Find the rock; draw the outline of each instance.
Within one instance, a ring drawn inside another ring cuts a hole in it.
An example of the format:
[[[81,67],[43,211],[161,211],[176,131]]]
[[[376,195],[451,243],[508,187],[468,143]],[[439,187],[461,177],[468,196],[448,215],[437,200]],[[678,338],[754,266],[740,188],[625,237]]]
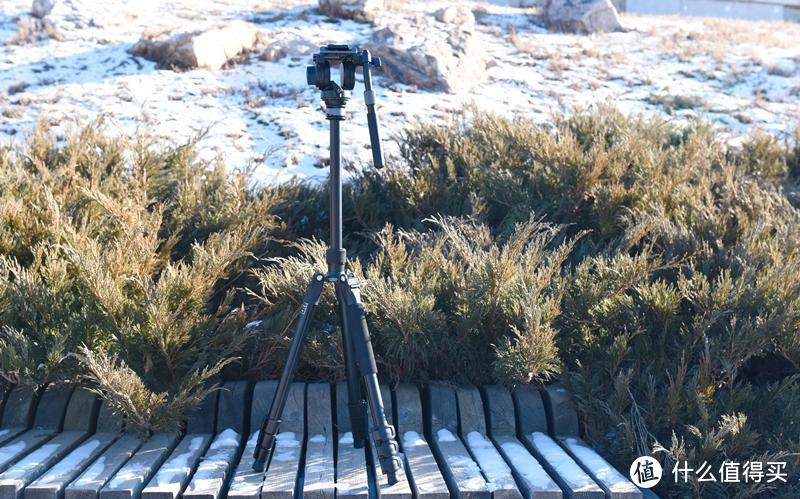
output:
[[[366,21],[372,21],[386,6],[384,0],[318,0],[319,9],[324,14],[329,16]]]
[[[471,32],[458,28],[447,31],[428,26],[421,25],[419,31],[402,36],[398,33],[404,32],[403,26],[396,30],[389,28],[382,29],[374,34],[371,41],[372,52],[383,60],[382,75],[392,81],[413,85],[423,89],[441,89],[453,93],[468,89],[481,81],[485,75],[486,66],[482,48]]]
[[[472,11],[467,6],[458,4],[460,5],[452,5],[441,9],[435,12],[435,19],[439,21],[447,24],[460,26],[466,29],[473,29],[475,22],[475,17]]]
[[[45,17],[51,13],[54,7],[54,0],[33,0],[31,8],[31,15],[36,18],[41,19]]]
[[[622,28],[615,8],[610,0],[545,0],[543,9],[545,22],[548,28],[566,32],[586,34],[590,33],[620,31]]]
[[[265,42],[265,47],[261,52],[259,56],[259,60],[270,61],[278,60],[286,57],[304,57],[319,49],[319,46],[311,42],[306,39],[296,35],[280,36]]]
[[[129,51],[132,55],[140,56],[158,63],[158,68],[182,69],[205,68],[214,70],[219,69],[229,61],[244,52],[253,50],[262,37],[252,24],[238,21],[201,32],[182,33],[171,36],[167,33],[144,33],[142,37]]]

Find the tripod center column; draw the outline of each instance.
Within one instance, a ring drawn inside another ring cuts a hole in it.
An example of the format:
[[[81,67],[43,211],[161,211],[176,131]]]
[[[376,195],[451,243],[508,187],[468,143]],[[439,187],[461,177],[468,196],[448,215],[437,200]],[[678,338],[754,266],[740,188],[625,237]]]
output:
[[[332,96],[326,99],[323,91],[323,98],[326,104],[326,116],[330,124],[330,183],[329,187],[330,195],[330,246],[327,253],[328,274],[340,274],[345,272],[346,258],[346,252],[343,247],[342,208],[341,148],[340,122],[346,119],[345,106],[348,97],[345,91],[338,89],[336,96]]]

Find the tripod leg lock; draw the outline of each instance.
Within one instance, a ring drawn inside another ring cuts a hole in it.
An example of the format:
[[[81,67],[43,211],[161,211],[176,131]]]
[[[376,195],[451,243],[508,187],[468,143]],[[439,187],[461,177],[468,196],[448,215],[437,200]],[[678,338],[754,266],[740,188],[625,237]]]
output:
[[[263,426],[254,453],[254,461],[253,470],[261,472],[266,470],[267,463],[270,461],[274,448],[276,437],[281,420],[273,420],[269,419]]]
[[[399,448],[395,438],[395,431],[392,425],[387,424],[372,429],[372,436],[382,473],[386,475],[390,486],[398,482],[397,474],[402,468],[402,463],[399,456]]]

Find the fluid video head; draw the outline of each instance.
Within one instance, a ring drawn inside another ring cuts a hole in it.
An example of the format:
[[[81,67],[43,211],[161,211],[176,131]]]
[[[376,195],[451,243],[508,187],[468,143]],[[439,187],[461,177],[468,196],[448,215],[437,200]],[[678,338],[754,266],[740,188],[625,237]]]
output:
[[[379,57],[372,57],[369,51],[346,45],[329,44],[320,48],[319,53],[313,55],[314,65],[306,67],[307,83],[318,88],[321,92],[321,96],[326,106],[326,116],[328,120],[339,121],[346,119],[344,108],[350,97],[350,91],[354,89],[356,81],[355,76],[357,66],[362,68],[364,87],[364,99],[367,109],[367,119],[374,165],[378,168],[383,168],[383,161],[375,107],[376,99],[372,86],[371,75],[371,67],[381,67],[381,61]],[[341,84],[331,81],[331,67],[340,67],[341,77]]]
[[[368,50],[361,51],[356,47],[345,45],[330,44],[321,48],[319,53],[313,55],[314,66],[307,66],[307,83],[323,90],[330,89],[332,84],[331,75],[331,67],[341,66],[341,82],[340,87],[344,90],[353,90],[355,85],[355,75],[356,67],[381,66],[380,58],[371,56]]]

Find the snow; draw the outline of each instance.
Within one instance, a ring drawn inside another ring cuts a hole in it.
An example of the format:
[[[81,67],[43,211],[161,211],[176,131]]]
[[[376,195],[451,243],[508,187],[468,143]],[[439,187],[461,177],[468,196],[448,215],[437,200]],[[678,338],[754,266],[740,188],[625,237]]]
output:
[[[0,430],[0,438],[7,434],[12,430],[9,429],[2,429],[4,430]]]
[[[94,462],[80,478],[76,483],[79,483],[83,485],[89,485],[94,483],[98,481],[98,479],[103,471],[104,470],[106,457],[102,456]]]
[[[299,455],[299,451],[301,442],[298,440],[294,432],[281,432],[276,437],[275,449],[273,459],[277,461],[287,462],[295,460]]]
[[[38,467],[55,453],[61,446],[59,443],[49,443],[42,446],[18,462],[12,467],[3,473],[0,482],[7,480],[12,481],[23,477],[32,470]]]
[[[211,451],[225,447],[237,447],[239,444],[239,434],[235,430],[228,428],[216,436],[210,447]]]
[[[219,479],[223,478],[229,466],[229,464],[235,455],[239,444],[239,435],[235,430],[228,428],[217,435],[199,465],[191,481],[190,488],[196,491],[213,489],[217,487]],[[257,432],[254,437],[257,439]]]
[[[508,458],[512,466],[516,470],[531,484],[532,488],[539,490],[552,490],[558,488],[541,465],[527,450],[524,446],[516,442],[504,442],[501,447]]]
[[[487,479],[487,485],[490,491],[509,487],[514,488],[514,483],[510,469],[490,440],[480,433],[475,431],[467,433],[467,443],[480,467]]]
[[[346,432],[340,437],[339,441],[339,445],[351,445],[354,443],[354,439],[353,434],[352,432]]]
[[[308,442],[323,443],[328,439],[322,434],[316,434],[308,438]]]
[[[437,442],[455,442],[457,439],[449,430],[445,429],[439,429],[437,432]]]
[[[638,489],[629,480],[606,461],[595,451],[573,438],[568,438],[563,441],[569,449],[577,458],[582,463],[601,481],[613,489],[615,493],[624,492],[634,492]]]
[[[552,466],[556,472],[576,490],[580,490],[586,488],[596,487],[595,483],[555,441],[546,434],[539,432],[532,432],[532,437],[534,445],[544,460]]]
[[[124,467],[117,472],[109,483],[108,487],[111,489],[119,488],[125,485],[126,482],[131,481],[139,481],[143,480],[144,475],[146,468],[140,461],[129,461]]]
[[[188,446],[185,451],[169,459],[163,466],[159,468],[154,480],[155,484],[159,487],[166,488],[179,492],[182,484],[182,479],[190,472],[191,468],[190,458],[198,452],[205,440],[202,436],[198,436],[191,439]]]
[[[5,463],[11,460],[15,456],[25,449],[27,445],[23,440],[20,440],[15,443],[0,448],[0,463]]]
[[[54,466],[48,470],[46,474],[37,481],[41,484],[44,484],[58,481],[73,472],[81,466],[101,444],[100,440],[96,438],[92,438],[71,452]]]
[[[425,440],[415,431],[406,431],[403,436],[403,444],[404,448],[410,448],[426,444]]]
[[[468,478],[459,481],[459,488],[466,490],[481,490],[486,488],[487,484],[482,475],[479,467],[468,455],[448,455],[447,462],[450,467],[454,469],[460,469],[463,476],[468,476]]]
[[[167,26],[192,31],[230,20],[246,19],[272,39],[300,37],[316,45],[330,42],[366,44],[373,32],[391,24],[413,33],[417,23],[448,2],[410,1],[383,13],[374,25],[320,15],[314,1],[213,0],[125,1],[62,0],[49,17],[61,37],[19,45],[3,43],[15,33],[18,17],[27,15],[31,0],[5,0],[0,6],[0,143],[20,143],[40,118],[49,122],[62,134],[74,123],[106,117],[102,126],[110,133],[132,135],[144,130],[165,142],[182,143],[202,133],[198,146],[201,159],[222,158],[230,168],[250,168],[256,182],[280,181],[292,176],[320,180],[328,173],[320,166],[327,157],[328,130],[317,91],[305,84],[305,69],[310,57],[288,57],[275,61],[251,60],[220,71],[197,70],[182,72],[155,69],[155,63],[128,55],[127,50],[145,30]],[[420,90],[375,76],[385,154],[396,155],[399,147],[390,139],[414,122],[443,123],[467,105],[509,116],[521,115],[541,123],[557,114],[596,104],[611,104],[628,114],[658,115],[680,122],[701,116],[732,137],[757,127],[781,135],[793,126],[800,111],[798,63],[796,57],[799,29],[790,24],[738,22],[736,32],[753,33],[751,40],[734,41],[709,20],[622,15],[625,32],[580,36],[545,31],[533,10],[477,1],[469,3],[478,14],[474,32],[490,63],[484,81],[456,95]],[[361,165],[370,162],[366,118],[359,84],[348,107],[351,118],[343,126],[343,156]],[[698,98],[697,108],[668,110],[654,98],[660,96]],[[445,35],[439,22],[424,29]]]

